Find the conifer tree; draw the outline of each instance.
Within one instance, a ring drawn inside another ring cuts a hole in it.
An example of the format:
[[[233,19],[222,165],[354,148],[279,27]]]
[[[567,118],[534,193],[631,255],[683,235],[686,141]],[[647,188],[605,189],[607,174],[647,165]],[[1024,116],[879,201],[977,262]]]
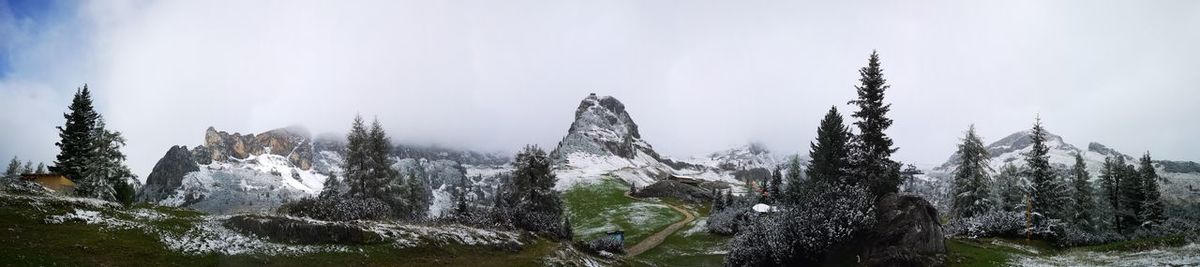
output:
[[[454,190],[455,210],[456,216],[461,217],[469,216],[468,193],[472,185],[466,175],[462,175],[457,183],[457,190]]]
[[[329,173],[326,179],[323,183],[323,189],[320,193],[318,197],[324,199],[331,199],[340,198],[344,192],[342,192],[343,184],[338,178],[335,174]]]
[[[45,167],[44,163],[39,163],[36,168],[35,173],[38,174],[46,174],[46,165]]]
[[[1049,162],[1049,149],[1046,144],[1046,135],[1039,118],[1035,122],[1031,135],[1032,141],[1032,147],[1030,152],[1026,155],[1026,162],[1029,169],[1029,175],[1031,184],[1030,193],[1032,204],[1032,211],[1036,214],[1040,214],[1042,218],[1037,218],[1037,220],[1050,218],[1057,219],[1061,219],[1058,212],[1061,207],[1059,185]]]
[[[1118,186],[1120,191],[1118,198],[1118,202],[1121,208],[1115,212],[1119,219],[1119,231],[1126,233],[1133,230],[1141,225],[1139,217],[1139,212],[1142,208],[1143,201],[1142,192],[1143,182],[1141,181],[1140,176],[1134,166],[1126,163],[1123,157],[1117,157],[1116,166],[1117,170],[1116,173],[1119,178]]]
[[[894,122],[886,116],[891,104],[884,104],[885,91],[890,87],[884,78],[878,54],[874,52],[869,56],[868,66],[860,68],[860,85],[856,86],[858,98],[849,102],[860,109],[851,115],[859,120],[854,123],[859,129],[858,135],[854,136],[850,161],[852,167],[850,185],[862,184],[867,186],[875,197],[880,197],[888,193],[897,192],[902,179],[899,173],[900,164],[891,160],[890,156],[898,149],[893,147],[893,141],[884,133]]]
[[[1024,202],[1025,196],[1025,190],[1022,181],[1020,170],[1014,165],[1010,163],[1006,163],[1003,167],[996,179],[996,186],[1000,204],[1000,209],[1004,211],[1021,211],[1025,209],[1026,203]]]
[[[1087,230],[1095,229],[1094,214],[1095,216],[1092,188],[1090,181],[1090,176],[1086,169],[1086,165],[1081,155],[1076,153],[1075,158],[1075,162],[1072,173],[1073,175],[1073,205],[1072,220],[1077,226]]]
[[[16,177],[20,175],[20,170],[21,164],[19,160],[15,155],[10,162],[4,174],[5,177]]]
[[[553,189],[558,179],[551,170],[552,163],[545,152],[535,145],[525,146],[522,152],[517,154],[513,161],[514,168],[513,177],[513,185],[515,189],[518,209],[519,213],[518,220],[525,227],[530,230],[536,229],[542,231],[546,231],[560,228],[563,215],[563,203],[558,192]],[[551,233],[562,233],[559,231],[551,231]]]
[[[1139,218],[1147,225],[1152,224],[1161,224],[1165,219],[1163,213],[1163,204],[1160,198],[1161,194],[1159,190],[1158,182],[1159,178],[1152,164],[1152,160],[1148,151],[1140,160],[1140,166],[1138,170],[1140,178],[1142,182],[1142,207]]]
[[[989,175],[991,171],[988,163],[989,155],[982,142],[975,132],[974,125],[971,125],[958,148],[958,153],[962,158],[954,172],[951,213],[960,218],[966,218],[981,214],[993,208]]]
[[[116,201],[126,204],[131,204],[136,191],[128,182],[136,177],[124,163],[126,157],[119,149],[125,145],[125,139],[117,132],[107,130],[103,119],[98,118],[95,124],[90,138],[93,157],[87,159],[81,184],[76,193],[83,196],[112,201]]]
[[[829,111],[822,120],[817,131],[817,139],[815,143],[810,142],[810,154],[811,160],[806,171],[807,176],[814,181],[820,181],[830,183],[844,183],[847,177],[846,172],[849,165],[849,150],[848,145],[851,135],[848,128],[843,124],[842,117],[834,106]]]
[[[34,168],[32,162],[33,161],[26,161],[23,168],[22,168],[21,172],[24,174],[34,173]]]
[[[83,179],[85,166],[96,157],[93,147],[94,130],[100,115],[94,110],[89,90],[86,84],[82,88],[77,90],[69,107],[70,112],[63,115],[66,120],[65,126],[58,126],[60,141],[55,144],[61,149],[56,158],[54,171],[73,180]]]
[[[769,189],[768,194],[770,198],[770,203],[774,203],[781,198],[781,194],[782,178],[782,171],[780,166],[776,166],[772,173],[771,180],[769,184]]]
[[[347,150],[343,168],[345,181],[348,187],[348,196],[355,198],[364,199],[368,197],[368,176],[372,166],[369,166],[368,135],[361,116],[355,116],[351,129],[347,136]]]
[[[394,162],[391,158],[392,142],[383,129],[381,124],[378,119],[374,119],[368,134],[368,153],[370,173],[367,180],[367,183],[369,195],[382,199],[385,197],[385,187],[393,180],[398,178],[397,172],[391,168]],[[422,173],[422,179],[426,179]]]
[[[1121,185],[1121,168],[1119,164],[1123,164],[1124,158],[1119,156],[1115,159],[1110,157],[1105,159],[1101,172],[1101,187],[1103,194],[1103,200],[1108,204],[1107,206],[1113,217],[1108,219],[1110,225],[1120,232],[1122,224],[1120,213],[1122,209],[1121,202]]]
[[[424,170],[424,166],[419,160],[417,165],[409,170],[407,177],[407,190],[410,201],[409,212],[405,215],[415,219],[424,218],[428,215],[429,207],[432,201],[432,193],[429,184],[428,174]]]
[[[720,211],[724,209],[724,195],[720,192],[718,191],[714,188],[713,190],[712,188],[713,200],[710,214],[711,213],[714,213]]]
[[[785,182],[786,189],[784,192],[784,203],[791,204],[802,204],[800,202],[804,185],[804,178],[802,175],[803,169],[800,162],[799,155],[790,158],[788,165],[788,171],[786,175],[786,184]]]

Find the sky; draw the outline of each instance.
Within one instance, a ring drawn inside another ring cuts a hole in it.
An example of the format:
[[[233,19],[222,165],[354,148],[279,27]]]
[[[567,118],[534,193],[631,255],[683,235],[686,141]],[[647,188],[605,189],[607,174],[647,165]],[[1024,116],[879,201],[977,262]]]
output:
[[[51,163],[56,153],[57,130],[72,94],[86,82],[110,128],[124,133],[129,164],[142,179],[171,145],[201,145],[206,127],[250,134],[300,124],[317,133],[344,133],[356,114],[380,120],[395,141],[510,153],[529,143],[552,149],[571,126],[574,110],[588,93],[611,95],[623,101],[645,139],[664,155],[683,158],[759,141],[778,153],[806,153],[820,119],[832,105],[849,115],[858,72],[873,50],[881,54],[894,126],[887,131],[899,149],[894,159],[928,166],[946,161],[970,123],[988,143],[1028,128],[1039,115],[1047,129],[1079,147],[1095,141],[1132,155],[1150,151],[1156,158],[1200,161],[1200,125],[1194,116],[1200,113],[1200,50],[1200,1],[839,1],[835,4],[800,1],[269,1],[0,1],[0,156]]]

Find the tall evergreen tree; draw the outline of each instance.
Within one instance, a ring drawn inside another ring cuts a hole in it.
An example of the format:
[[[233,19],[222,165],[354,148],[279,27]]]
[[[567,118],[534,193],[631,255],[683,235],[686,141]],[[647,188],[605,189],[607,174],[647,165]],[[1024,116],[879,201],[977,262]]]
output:
[[[1000,209],[1004,211],[1021,211],[1025,210],[1025,190],[1021,176],[1021,171],[1014,165],[1010,163],[1006,163],[1003,167],[996,179],[997,194],[999,195]]]
[[[369,137],[361,116],[356,116],[352,124],[351,129],[347,136],[347,150],[343,168],[345,182],[348,188],[347,196],[355,198],[364,199],[368,197],[368,183],[371,167],[368,162],[370,161],[369,142]]]
[[[409,173],[405,175],[407,179],[406,185],[410,202],[409,210],[407,216],[416,219],[427,217],[430,204],[432,201],[432,193],[429,184],[428,176],[424,169],[424,164],[419,161],[414,168],[409,169]]]
[[[514,169],[513,175],[516,201],[519,212],[518,222],[525,227],[553,233],[563,233],[553,229],[562,227],[563,203],[558,192],[553,189],[558,180],[552,171],[552,163],[545,152],[535,145],[525,146],[522,152],[517,154],[513,161]],[[563,235],[559,238],[568,238]]]
[[[26,161],[23,168],[22,168],[21,172],[24,174],[34,173],[34,166],[32,162],[33,161]]]
[[[893,141],[884,133],[894,122],[886,116],[891,104],[884,104],[885,91],[890,87],[884,78],[878,54],[874,52],[869,56],[868,66],[859,69],[861,85],[856,86],[858,98],[849,102],[860,109],[851,115],[859,120],[854,123],[859,129],[858,135],[854,137],[851,156],[852,176],[850,180],[850,185],[865,184],[876,197],[899,191],[898,187],[901,182],[900,165],[889,157],[898,149],[893,147]]]
[[[782,171],[780,166],[776,166],[773,171],[769,185],[769,189],[768,194],[770,198],[770,203],[774,203],[781,198],[782,186]]]
[[[786,188],[783,193],[784,195],[784,203],[791,204],[801,204],[800,202],[805,182],[802,174],[803,170],[800,162],[799,155],[791,157],[789,161],[785,184]]]
[[[1124,160],[1122,156],[1117,156],[1116,160],[1111,157],[1105,159],[1101,172],[1101,187],[1103,194],[1103,199],[1107,204],[1107,208],[1112,216],[1107,223],[1120,233],[1122,224],[1120,213],[1122,209],[1121,200],[1121,165],[1123,165]]]
[[[848,146],[851,136],[848,128],[843,123],[842,116],[838,113],[836,106],[831,108],[822,120],[817,131],[817,139],[815,143],[810,142],[810,153],[811,161],[807,168],[806,173],[811,180],[832,183],[845,183],[847,178],[846,172],[849,165],[849,150]]]
[[[1121,208],[1116,211],[1120,224],[1118,229],[1124,233],[1128,233],[1141,225],[1141,221],[1139,218],[1139,211],[1142,210],[1143,198],[1143,183],[1136,169],[1133,165],[1127,164],[1122,157],[1118,157],[1116,162],[1117,174],[1119,178],[1118,186],[1120,191],[1118,198],[1118,202]]]
[[[86,196],[105,200],[116,201],[126,204],[131,204],[135,194],[135,188],[128,183],[136,177],[124,162],[126,157],[120,150],[125,144],[125,140],[119,132],[107,130],[103,119],[98,118],[95,124],[90,138],[93,157],[87,159],[84,170],[86,171],[81,178],[82,182],[76,193]]]
[[[1158,182],[1159,178],[1152,164],[1152,160],[1148,151],[1141,159],[1138,171],[1142,184],[1142,207],[1139,216],[1144,225],[1155,224],[1161,224],[1165,219],[1163,212],[1164,206],[1160,198],[1161,194],[1159,190]]]
[[[5,177],[16,177],[20,175],[20,172],[21,164],[19,160],[16,156],[14,156],[7,167],[7,168],[4,174]]]
[[[1094,215],[1095,217],[1092,187],[1090,180],[1090,176],[1086,169],[1086,165],[1081,155],[1076,152],[1075,159],[1075,163],[1072,171],[1073,177],[1073,205],[1072,220],[1075,225],[1087,230],[1095,229]]]
[[[45,163],[39,163],[37,166],[35,171],[33,171],[37,174],[46,174],[46,166],[43,164]]]
[[[391,158],[392,142],[383,129],[381,124],[378,119],[374,119],[370,128],[368,136],[368,153],[370,172],[367,181],[368,190],[369,194],[381,199],[385,196],[384,189],[390,182],[398,177],[397,172],[391,168],[394,162]]]
[[[469,201],[469,192],[472,185],[469,179],[466,175],[462,175],[456,185],[456,190],[453,191],[453,195],[455,203],[454,211],[456,216],[461,217],[468,216],[470,211],[468,203]]]
[[[972,217],[990,210],[993,208],[990,179],[989,175],[991,171],[988,164],[989,154],[975,131],[974,125],[971,125],[958,148],[958,153],[962,158],[954,172],[952,204],[951,212],[957,217],[962,218]]]
[[[343,194],[343,188],[345,185],[338,178],[335,174],[329,173],[326,179],[323,183],[323,189],[318,196],[319,198],[328,199],[340,198]]]
[[[78,180],[84,177],[84,170],[89,161],[96,157],[94,152],[93,145],[94,130],[100,115],[94,110],[89,90],[86,84],[82,88],[77,90],[69,107],[70,112],[63,115],[66,120],[65,126],[58,126],[60,141],[55,144],[60,148],[60,153],[56,156],[55,166],[52,170],[73,180]]]
[[[1032,145],[1031,151],[1026,155],[1026,162],[1029,169],[1029,176],[1031,181],[1030,195],[1032,203],[1032,210],[1035,214],[1039,214],[1043,217],[1036,219],[1062,219],[1059,213],[1063,203],[1062,204],[1059,185],[1049,162],[1049,147],[1045,144],[1046,140],[1046,134],[1044,129],[1041,124],[1040,118],[1038,118],[1035,123],[1031,133]]]

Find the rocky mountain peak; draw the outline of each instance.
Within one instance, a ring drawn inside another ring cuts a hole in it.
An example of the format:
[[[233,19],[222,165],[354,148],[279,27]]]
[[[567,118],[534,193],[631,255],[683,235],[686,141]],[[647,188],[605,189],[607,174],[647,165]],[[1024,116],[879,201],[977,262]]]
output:
[[[197,147],[195,151],[207,152],[209,160],[214,161],[225,162],[231,159],[244,159],[256,155],[271,154],[283,156],[292,164],[304,170],[308,170],[312,168],[313,150],[311,135],[307,130],[298,126],[275,129],[258,134],[251,134],[243,135],[239,133],[230,133],[222,131],[218,131],[213,127],[206,128],[205,144]],[[194,153],[201,157],[203,153]]]
[[[575,114],[575,119],[568,130],[568,134],[551,154],[560,161],[569,154],[580,152],[603,156],[608,155],[613,155],[628,159],[634,159],[640,151],[656,159],[660,158],[648,143],[642,140],[638,128],[619,100],[610,96],[598,96],[593,93],[582,100]]]

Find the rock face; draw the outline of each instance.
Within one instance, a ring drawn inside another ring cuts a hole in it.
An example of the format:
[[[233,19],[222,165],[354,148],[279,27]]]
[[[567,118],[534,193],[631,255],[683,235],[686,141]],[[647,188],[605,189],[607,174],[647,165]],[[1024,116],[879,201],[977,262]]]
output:
[[[565,156],[574,153],[586,153],[603,156],[612,155],[627,159],[634,159],[641,152],[657,160],[661,160],[659,156],[648,143],[642,139],[637,126],[625,109],[624,105],[618,100],[610,96],[597,97],[594,93],[582,100],[575,113],[575,120],[570,127],[567,134],[550,155],[558,161],[565,160]]]
[[[138,195],[139,201],[155,201],[163,199],[177,188],[181,186],[181,181],[186,174],[192,172],[199,171],[199,167],[193,159],[192,153],[184,146],[173,146],[168,151],[156,164],[147,179],[146,185],[142,188]]]
[[[881,198],[876,202],[876,226],[869,232],[868,245],[865,249],[863,256],[865,266],[929,266],[942,265],[946,250],[944,234],[940,224],[937,209],[928,202],[917,196],[892,193]]]
[[[304,170],[308,170],[312,168],[313,149],[310,135],[307,130],[297,127],[274,129],[257,135],[253,134],[243,135],[236,133],[230,134],[210,127],[206,130],[205,139],[205,145],[196,149],[208,151],[209,157],[212,161],[227,161],[231,159],[245,159],[254,155],[271,154],[283,156],[296,166]]]

